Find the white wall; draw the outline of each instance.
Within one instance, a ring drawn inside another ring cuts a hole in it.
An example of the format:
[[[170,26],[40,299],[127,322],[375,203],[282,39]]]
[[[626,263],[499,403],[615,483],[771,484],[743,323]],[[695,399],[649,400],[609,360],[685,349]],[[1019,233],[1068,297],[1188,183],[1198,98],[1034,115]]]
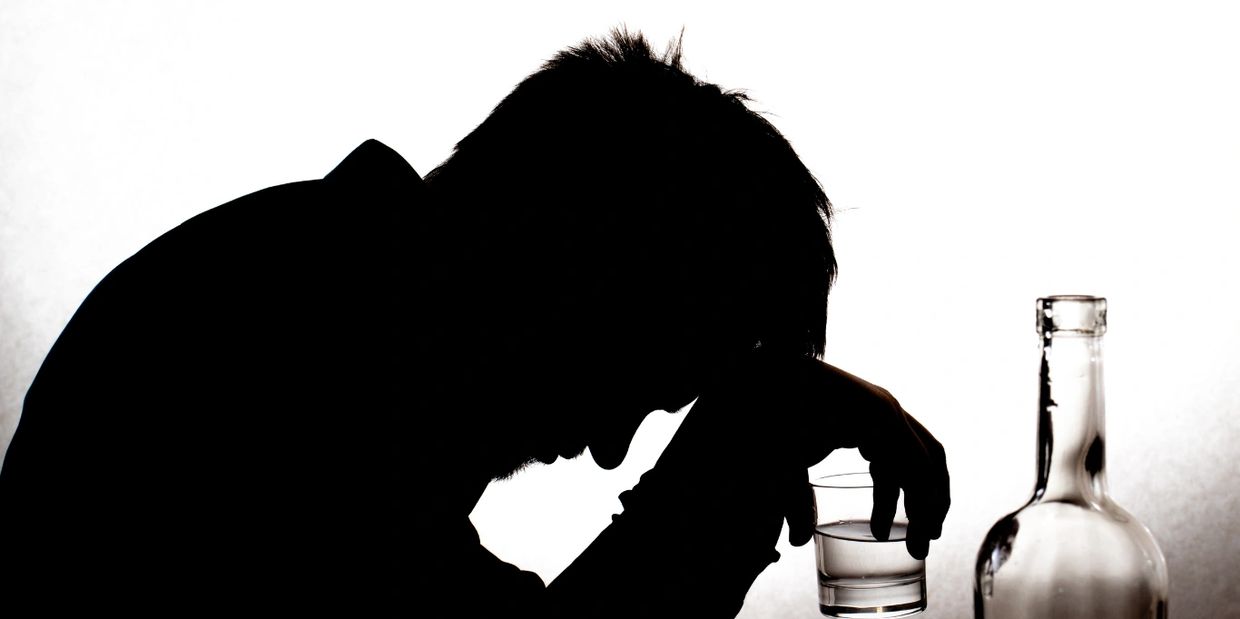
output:
[[[836,236],[842,271],[832,303],[828,360],[890,388],[948,447],[956,500],[942,540],[931,549],[929,618],[969,615],[972,562],[986,527],[1025,500],[1033,482],[1036,366],[1032,300],[1049,293],[1093,293],[1112,302],[1108,341],[1109,461],[1114,496],[1153,530],[1168,557],[1176,617],[1240,616],[1240,597],[1232,583],[1240,558],[1236,479],[1240,471],[1240,289],[1232,272],[1240,263],[1240,83],[1240,19],[1230,3],[977,2],[666,4],[645,2],[461,4],[433,10],[398,3],[87,2],[6,0],[0,3],[0,450],[6,445],[19,416],[21,399],[47,349],[85,294],[111,267],[166,229],[202,210],[262,187],[322,175],[364,138],[379,137],[425,173],[522,77],[559,48],[624,22],[663,43],[684,27],[687,67],[728,88],[745,88],[817,173],[838,209]],[[615,472],[601,472],[586,458],[535,469],[489,490],[474,516],[486,543],[506,558],[553,578],[620,506],[615,499],[656,458],[680,417],[657,414],[641,429],[632,459]],[[814,575],[809,549],[780,548],[785,558],[762,576],[748,599],[744,617],[815,617]]]

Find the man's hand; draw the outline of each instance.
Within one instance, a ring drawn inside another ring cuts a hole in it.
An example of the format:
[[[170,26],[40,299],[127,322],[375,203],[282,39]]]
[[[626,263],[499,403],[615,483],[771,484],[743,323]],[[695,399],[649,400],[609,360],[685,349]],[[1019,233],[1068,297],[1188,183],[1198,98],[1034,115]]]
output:
[[[949,503],[948,478],[942,446],[884,390],[816,360],[755,353],[705,389],[657,463],[634,489],[620,496],[625,511],[548,587],[548,617],[684,616],[734,618],[757,576],[778,556],[774,549],[783,520],[788,520],[792,544],[803,545],[812,538],[815,518],[806,469],[839,447],[859,447],[876,481],[873,521],[878,537],[887,534],[901,488],[909,520],[907,547],[913,556],[925,557],[930,539],[937,538]],[[617,598],[614,590],[631,592]]]
[[[930,540],[938,538],[950,503],[949,478],[942,445],[885,390],[816,359],[780,358],[755,352],[748,361],[704,391],[655,468],[665,475],[709,476],[710,483],[734,496],[750,496],[749,504],[732,506],[741,522],[771,522],[771,510],[778,510],[788,522],[790,542],[798,547],[812,539],[814,524],[813,501],[805,471],[837,448],[858,448],[869,463],[875,485],[872,527],[879,539],[887,537],[901,489],[904,493],[909,526],[906,545],[912,557],[925,558]]]

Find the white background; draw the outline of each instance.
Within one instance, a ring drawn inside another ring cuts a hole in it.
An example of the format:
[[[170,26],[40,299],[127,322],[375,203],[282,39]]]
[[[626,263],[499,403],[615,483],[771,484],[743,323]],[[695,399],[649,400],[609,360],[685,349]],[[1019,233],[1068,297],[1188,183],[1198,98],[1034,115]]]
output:
[[[1175,617],[1240,616],[1237,479],[1240,475],[1240,286],[1232,272],[1240,265],[1240,37],[1237,10],[1227,2],[971,2],[674,4],[660,3],[456,3],[451,9],[392,3],[84,2],[0,0],[0,450],[17,424],[21,399],[46,351],[85,294],[109,269],[159,234],[196,213],[265,186],[321,176],[366,137],[382,139],[425,174],[506,92],[559,48],[626,22],[661,46],[684,28],[685,64],[701,78],[748,91],[822,181],[838,210],[835,233],[842,272],[832,299],[827,359],[888,388],[947,445],[955,505],[929,560],[930,617],[969,616],[974,555],[989,524],[1025,501],[1033,482],[1036,362],[1032,301],[1049,293],[1107,295],[1111,309],[1107,354],[1109,465],[1114,496],[1153,531],[1169,560]],[[488,547],[551,580],[620,508],[615,498],[655,459],[681,416],[655,414],[643,425],[629,460],[618,471],[600,472],[588,457],[534,469],[490,489],[473,516]],[[809,548],[780,548],[785,557],[761,576],[742,611],[745,617],[817,617]]]

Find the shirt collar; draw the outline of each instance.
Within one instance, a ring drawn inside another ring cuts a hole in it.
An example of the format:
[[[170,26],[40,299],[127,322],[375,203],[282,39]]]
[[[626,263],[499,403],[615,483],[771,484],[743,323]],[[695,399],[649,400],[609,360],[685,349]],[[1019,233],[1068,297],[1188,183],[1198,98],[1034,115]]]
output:
[[[391,148],[374,139],[369,139],[357,147],[323,179],[328,182],[369,191],[413,194],[420,197],[426,190],[425,184],[413,167]]]

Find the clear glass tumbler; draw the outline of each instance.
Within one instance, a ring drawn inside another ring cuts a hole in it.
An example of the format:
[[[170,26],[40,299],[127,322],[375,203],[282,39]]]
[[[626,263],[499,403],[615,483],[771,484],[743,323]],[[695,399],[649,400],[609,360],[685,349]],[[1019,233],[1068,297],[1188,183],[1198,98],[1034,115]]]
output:
[[[815,501],[816,525],[815,537],[820,609],[824,616],[846,618],[882,618],[903,617],[919,613],[926,608],[925,562],[909,555],[905,545],[908,522],[900,499],[888,539],[880,540],[872,533],[870,520],[873,506],[873,482],[868,472],[824,476],[811,481]]]

